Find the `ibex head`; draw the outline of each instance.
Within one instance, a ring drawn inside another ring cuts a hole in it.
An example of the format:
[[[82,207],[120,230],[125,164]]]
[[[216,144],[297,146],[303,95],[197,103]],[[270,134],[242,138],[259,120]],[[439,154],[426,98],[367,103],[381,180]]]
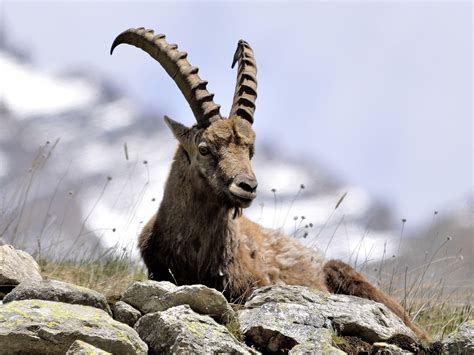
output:
[[[187,53],[178,51],[176,44],[168,44],[162,34],[154,35],[153,31],[140,28],[126,30],[118,36],[113,43],[111,53],[118,44],[126,43],[142,49],[160,63],[177,84],[190,106],[198,124],[187,127],[165,116],[165,121],[180,143],[180,147],[195,177],[192,182],[200,186],[210,186],[215,195],[230,207],[241,208],[248,207],[256,196],[257,183],[250,161],[253,155],[255,136],[252,126],[257,94],[256,65],[252,49],[245,41],[239,41],[232,65],[238,64],[237,80],[233,102],[229,118],[226,119],[220,115],[220,106],[214,103],[212,94],[206,89],[207,83],[198,76],[198,68],[191,66],[187,59]]]

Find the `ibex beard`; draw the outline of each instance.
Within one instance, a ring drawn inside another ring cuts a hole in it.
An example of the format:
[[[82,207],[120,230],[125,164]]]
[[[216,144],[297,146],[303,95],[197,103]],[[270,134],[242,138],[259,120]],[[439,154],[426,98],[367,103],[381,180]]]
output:
[[[403,309],[392,297],[376,288],[352,267],[338,260],[326,260],[318,251],[308,248],[277,231],[264,228],[241,215],[241,210],[249,206],[256,197],[257,181],[252,169],[251,160],[254,153],[255,134],[252,128],[257,93],[256,64],[253,51],[246,41],[239,41],[232,65],[238,63],[237,83],[229,118],[220,116],[220,106],[214,103],[212,94],[206,90],[207,82],[200,79],[197,69],[189,64],[186,53],[178,51],[177,45],[167,43],[163,34],[155,35],[152,30],[139,28],[126,30],[115,39],[111,52],[120,44],[125,43],[141,48],[159,62],[174,80],[191,107],[197,123],[190,128],[167,117],[165,121],[179,142],[164,190],[164,195],[158,211],[146,225],[139,238],[139,247],[151,279],[171,281],[180,285],[201,283],[220,290],[231,300],[244,300],[257,287],[275,284],[301,285],[324,291],[358,296],[383,303],[396,314],[422,339],[427,339],[427,334],[410,320]]]

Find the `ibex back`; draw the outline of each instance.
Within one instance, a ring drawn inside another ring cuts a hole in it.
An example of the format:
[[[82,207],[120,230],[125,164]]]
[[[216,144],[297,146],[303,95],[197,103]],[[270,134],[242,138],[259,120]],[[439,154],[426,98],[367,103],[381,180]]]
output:
[[[374,287],[360,274],[347,264],[336,260],[326,260],[319,252],[305,247],[293,239],[277,231],[266,229],[241,215],[241,210],[249,206],[256,197],[257,181],[252,169],[251,160],[254,153],[255,134],[252,128],[257,93],[256,64],[253,51],[246,41],[239,41],[232,65],[238,63],[237,83],[229,118],[223,118],[220,113],[220,106],[214,103],[213,95],[206,90],[207,82],[200,79],[197,68],[190,65],[185,52],[180,52],[175,44],[168,44],[164,35],[154,35],[152,30],[140,28],[126,30],[115,39],[111,51],[118,45],[125,43],[141,48],[159,62],[176,83],[189,104],[197,122],[193,127],[187,127],[167,117],[165,121],[179,142],[165,187],[163,199],[157,212],[143,229],[139,239],[139,247],[151,279],[166,280],[180,284],[191,284],[200,283],[223,291],[229,299],[244,300],[255,287],[276,284],[302,285],[325,291],[354,295],[383,303],[401,318],[422,338],[426,338],[426,334],[408,319],[403,309],[393,298]]]

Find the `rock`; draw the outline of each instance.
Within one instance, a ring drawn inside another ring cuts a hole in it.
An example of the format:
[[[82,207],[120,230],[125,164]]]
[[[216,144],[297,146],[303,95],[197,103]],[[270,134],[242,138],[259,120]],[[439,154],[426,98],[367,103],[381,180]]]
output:
[[[113,318],[118,321],[126,324],[132,327],[134,326],[141,316],[141,313],[130,305],[121,301],[117,301],[112,307]]]
[[[6,295],[3,301],[6,303],[13,301],[32,299],[36,299],[82,305],[95,307],[103,310],[112,315],[112,313],[104,296],[98,292],[87,288],[64,282],[55,280],[42,280],[38,281],[29,281],[23,282],[12,291]]]
[[[372,350],[371,354],[376,355],[406,355],[413,354],[412,352],[404,350],[397,346],[393,344],[389,344],[384,342],[377,342],[372,345]]]
[[[456,331],[450,334],[445,342],[445,347],[446,351],[450,354],[457,354],[461,355],[468,354],[474,354],[474,320],[470,320],[460,325]]]
[[[30,300],[14,301],[0,306],[0,348],[3,353],[33,353],[64,354],[75,340],[81,340],[106,351],[119,354],[147,354],[147,346],[138,336],[135,330],[126,325],[114,320],[103,310],[93,307],[40,300]]]
[[[176,286],[168,282],[144,281],[132,284],[124,293],[121,300],[137,308],[144,314],[167,310],[172,307],[188,304],[196,313],[208,315],[219,321],[227,322],[236,315],[221,292],[203,285]]]
[[[346,354],[346,353],[332,345],[332,339],[333,333],[330,329],[321,328],[316,336],[319,339],[309,342],[305,342],[297,345],[292,348],[289,352],[290,355],[320,354],[333,355],[342,355]]]
[[[224,326],[219,324],[210,317],[196,313],[187,305],[176,306],[165,311],[146,314],[139,320],[135,326],[136,330],[140,336],[149,346],[150,352],[155,353],[229,353],[249,354],[253,352],[250,348],[238,342],[232,334]]]
[[[144,313],[146,313],[143,309],[145,304],[152,298],[157,297],[161,297],[175,290],[178,287],[171,283],[166,281],[160,282],[149,280],[143,281],[137,281],[131,284],[124,292],[121,298],[121,301],[125,302]]]
[[[106,355],[110,354],[111,355],[111,353],[104,351],[103,350],[96,347],[80,340],[76,340],[70,347],[66,353],[66,355]]]
[[[12,245],[0,245],[0,285],[5,286],[15,286],[25,281],[38,281],[42,280],[39,266],[30,254],[20,250],[16,250]]]
[[[291,349],[295,345],[309,341],[312,342],[317,340],[319,330],[326,325],[324,317],[319,314],[313,312],[306,306],[298,304],[282,303],[277,303],[269,302],[257,308],[244,310],[239,312],[240,329],[247,339],[251,341],[263,349],[274,351],[279,348]]]
[[[413,332],[394,314],[384,305],[370,300],[344,295],[332,295],[300,286],[268,286],[255,291],[245,305],[245,309],[239,312],[240,327],[246,338],[263,348],[269,350],[275,346],[267,341],[277,338],[281,343],[285,337],[286,344],[298,344],[317,341],[320,328],[333,328],[341,335],[354,335],[369,343],[385,340],[396,334],[405,334],[414,337]]]

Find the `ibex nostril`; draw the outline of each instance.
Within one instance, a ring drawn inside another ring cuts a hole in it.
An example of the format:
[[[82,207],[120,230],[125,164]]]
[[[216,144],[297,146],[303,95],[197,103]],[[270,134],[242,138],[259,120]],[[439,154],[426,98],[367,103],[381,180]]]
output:
[[[257,184],[252,182],[248,182],[242,181],[244,182],[240,182],[238,185],[240,188],[248,192],[254,192],[256,190]]]
[[[258,183],[256,179],[252,177],[243,175],[245,176],[243,176],[237,177],[235,182],[238,187],[247,192],[254,193],[258,185]]]

